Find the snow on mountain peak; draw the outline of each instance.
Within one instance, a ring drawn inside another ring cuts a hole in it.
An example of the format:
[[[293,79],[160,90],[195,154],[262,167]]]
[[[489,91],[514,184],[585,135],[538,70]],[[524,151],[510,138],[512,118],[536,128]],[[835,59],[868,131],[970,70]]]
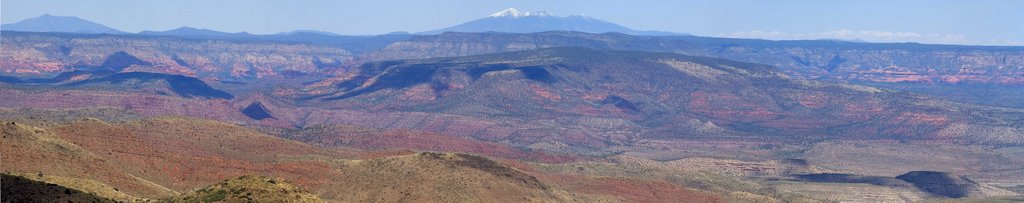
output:
[[[545,11],[523,12],[521,12],[514,8],[509,8],[502,11],[489,15],[489,17],[512,17],[514,18],[530,16],[553,16],[553,14],[549,12]]]
[[[549,12],[542,10],[540,11],[528,12],[523,16],[553,16],[553,14]]]
[[[489,15],[489,17],[518,17],[523,16],[525,15],[514,8],[509,8],[502,11]]]

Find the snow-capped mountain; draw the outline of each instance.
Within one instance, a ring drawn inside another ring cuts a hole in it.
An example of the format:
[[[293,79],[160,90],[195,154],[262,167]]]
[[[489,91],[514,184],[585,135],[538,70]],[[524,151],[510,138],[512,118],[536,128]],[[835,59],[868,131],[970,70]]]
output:
[[[512,18],[531,16],[552,16],[552,14],[546,11],[525,12],[525,13],[519,11],[514,8],[509,8],[507,9],[490,15],[487,17],[514,17]]]
[[[514,8],[510,8],[505,10],[491,14],[486,17],[444,29],[422,32],[419,34],[435,34],[445,32],[496,32],[519,33],[529,33],[551,31],[574,31],[592,33],[600,33],[615,32],[636,35],[684,35],[686,34],[652,31],[639,31],[599,19],[581,15],[562,16],[558,16],[546,11],[522,12]]]

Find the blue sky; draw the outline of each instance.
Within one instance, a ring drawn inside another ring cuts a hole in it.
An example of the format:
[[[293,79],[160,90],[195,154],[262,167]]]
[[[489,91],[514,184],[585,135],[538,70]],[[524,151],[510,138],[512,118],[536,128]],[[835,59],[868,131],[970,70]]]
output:
[[[263,34],[302,29],[320,30],[344,34],[378,34],[396,31],[416,32],[442,28],[478,18],[511,7],[524,11],[546,10],[558,15],[584,14],[639,30],[655,30],[688,33],[707,36],[778,39],[858,39],[877,42],[893,42],[910,41],[930,43],[1024,45],[1024,1],[1012,0],[785,0],[778,1],[736,0],[602,0],[532,0],[510,1],[480,0],[412,0],[334,1],[321,0],[299,1],[225,0],[184,0],[176,1],[120,0],[89,1],[85,0],[3,0],[0,4],[0,22],[9,23],[45,14],[79,17],[125,31],[164,30],[188,26],[232,32],[244,31]]]

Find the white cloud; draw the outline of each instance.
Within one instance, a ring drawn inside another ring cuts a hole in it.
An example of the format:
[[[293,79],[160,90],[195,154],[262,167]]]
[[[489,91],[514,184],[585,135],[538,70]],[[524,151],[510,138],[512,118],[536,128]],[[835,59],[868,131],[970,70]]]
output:
[[[1024,46],[1024,41],[1004,40],[990,40],[984,44],[999,45],[1005,45],[1020,46]]]
[[[718,37],[739,38],[767,39],[774,40],[795,40],[818,39],[857,40],[871,42],[914,42],[932,44],[959,44],[982,45],[1024,45],[1024,42],[1017,41],[1003,40],[975,41],[961,34],[934,34],[930,33],[926,34],[911,32],[878,31],[841,29],[843,30],[837,30],[820,32],[804,33],[788,33],[777,31],[764,31],[758,30],[748,31],[744,31],[718,35]]]

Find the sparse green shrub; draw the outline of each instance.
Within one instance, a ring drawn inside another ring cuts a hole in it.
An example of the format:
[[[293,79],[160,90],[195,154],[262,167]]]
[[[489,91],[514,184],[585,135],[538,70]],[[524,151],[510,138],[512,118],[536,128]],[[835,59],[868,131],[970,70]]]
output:
[[[227,191],[223,190],[218,190],[202,198],[204,202],[208,202],[219,201],[225,199],[227,194]]]

